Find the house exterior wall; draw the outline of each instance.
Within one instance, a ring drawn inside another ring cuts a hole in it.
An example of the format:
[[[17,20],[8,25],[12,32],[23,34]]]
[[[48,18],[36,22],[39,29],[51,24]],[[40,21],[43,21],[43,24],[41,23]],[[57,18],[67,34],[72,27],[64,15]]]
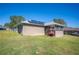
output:
[[[27,36],[32,35],[30,36],[39,35],[45,35],[44,28],[44,27],[39,26],[27,25],[23,25],[22,34],[25,35],[29,35]]]
[[[55,36],[58,37],[62,37],[64,35],[64,31],[55,31]]]

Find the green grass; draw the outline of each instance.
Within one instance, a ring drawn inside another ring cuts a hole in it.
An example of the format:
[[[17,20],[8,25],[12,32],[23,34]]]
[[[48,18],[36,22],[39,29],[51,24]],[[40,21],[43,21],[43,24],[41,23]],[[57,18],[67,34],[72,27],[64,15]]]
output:
[[[79,53],[79,37],[74,36],[66,35],[63,37],[58,38],[54,37],[44,36],[23,36],[15,32],[9,31],[0,31],[0,54],[3,55],[19,55],[17,54],[22,55],[71,55],[75,54],[78,55]]]

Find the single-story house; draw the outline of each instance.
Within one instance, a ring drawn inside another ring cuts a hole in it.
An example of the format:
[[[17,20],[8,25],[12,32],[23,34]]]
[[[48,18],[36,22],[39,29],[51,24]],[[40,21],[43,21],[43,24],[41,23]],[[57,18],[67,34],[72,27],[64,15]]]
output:
[[[2,26],[0,26],[0,30],[6,30],[6,28]]]
[[[29,36],[29,35],[33,36],[38,35],[48,35],[53,36],[60,37],[64,35],[64,30],[63,32],[64,25],[63,25],[56,23],[52,22],[46,23],[36,22],[38,21],[34,22],[28,21],[23,21],[22,23],[18,25],[18,31],[20,34]]]
[[[64,34],[68,34],[71,35],[77,33],[75,34],[79,34],[79,28],[77,28],[68,27],[64,28]]]

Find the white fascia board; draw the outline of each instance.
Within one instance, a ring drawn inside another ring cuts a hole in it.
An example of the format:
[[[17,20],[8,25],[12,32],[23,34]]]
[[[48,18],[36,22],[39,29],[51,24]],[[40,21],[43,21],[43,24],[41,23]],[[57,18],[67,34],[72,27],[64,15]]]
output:
[[[56,25],[65,26],[65,25],[60,24],[53,22],[47,22],[49,23],[45,23],[44,26]]]
[[[30,23],[27,21],[23,21],[20,23]]]
[[[52,25],[53,25],[53,22],[49,22],[44,24],[45,26]]]

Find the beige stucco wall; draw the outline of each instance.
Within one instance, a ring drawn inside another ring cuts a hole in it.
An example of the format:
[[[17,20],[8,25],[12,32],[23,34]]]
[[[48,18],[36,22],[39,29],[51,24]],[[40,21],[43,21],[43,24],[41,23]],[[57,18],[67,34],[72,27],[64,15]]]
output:
[[[64,34],[64,32],[62,31],[55,31],[55,36],[58,37],[62,37]]]
[[[25,35],[32,35],[30,36],[39,35],[45,35],[44,28],[44,27],[35,26],[29,25],[23,25],[23,27],[22,34]]]

